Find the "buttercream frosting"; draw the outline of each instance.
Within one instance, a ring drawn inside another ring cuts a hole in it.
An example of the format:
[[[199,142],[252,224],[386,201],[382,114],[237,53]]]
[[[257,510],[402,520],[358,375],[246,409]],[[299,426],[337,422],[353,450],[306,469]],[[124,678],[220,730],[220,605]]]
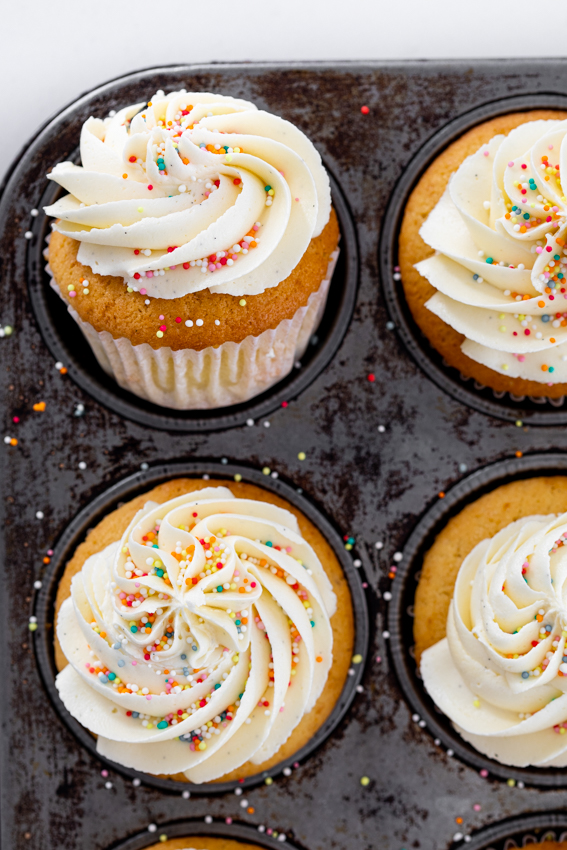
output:
[[[241,99],[214,94],[181,90],[165,95],[160,91],[147,103],[129,105],[105,119],[91,117],[83,124],[80,141],[81,167],[67,161],[57,164],[48,176],[69,193],[44,210],[57,219],[54,229],[80,242],[77,260],[99,274],[123,277],[130,287],[149,296],[172,299],[203,289],[237,296],[258,294],[286,279],[302,257],[311,239],[321,233],[330,216],[330,183],[319,154],[308,138],[292,124]]]
[[[294,514],[266,502],[235,498],[227,487],[211,487],[159,504],[148,502],[132,521],[121,540],[88,558],[80,572],[73,578],[70,597],[62,603],[57,622],[57,636],[69,664],[57,675],[56,684],[65,708],[97,737],[98,753],[121,764],[148,773],[173,775],[182,771],[191,782],[206,782],[225,775],[249,760],[259,765],[275,754],[322,692],[332,661],[332,634],[330,619],[336,607],[336,597],[316,553],[302,537]]]
[[[416,268],[438,290],[425,306],[466,338],[461,349],[468,357],[503,375],[550,384],[567,381],[567,252],[567,202],[561,180],[567,169],[567,121],[538,120],[522,124],[507,135],[497,135],[466,159],[451,177],[443,195],[422,226],[420,233],[425,242],[435,250],[435,255],[417,264]]]
[[[567,514],[523,518],[507,526],[493,537],[478,544],[464,560],[458,574],[448,615],[446,637],[423,653],[420,667],[425,687],[437,706],[450,718],[459,734],[480,752],[506,765],[565,767],[567,761]]]

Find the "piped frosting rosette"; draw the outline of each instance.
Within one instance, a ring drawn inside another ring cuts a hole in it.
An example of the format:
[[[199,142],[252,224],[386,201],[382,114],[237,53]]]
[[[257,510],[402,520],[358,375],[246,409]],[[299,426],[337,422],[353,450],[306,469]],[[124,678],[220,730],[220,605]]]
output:
[[[567,173],[567,121],[538,120],[521,125],[505,136],[499,135],[466,159],[452,176],[445,192],[422,226],[420,233],[425,242],[436,251],[435,255],[417,264],[416,268],[438,290],[425,306],[465,337],[461,349],[467,356],[501,374],[548,384],[567,382],[567,257],[567,202],[561,176]]]
[[[77,260],[99,274],[123,277],[131,288],[153,297],[172,299],[205,289],[237,296],[258,294],[286,279],[302,257],[311,239],[321,233],[330,216],[330,183],[317,150],[296,126],[243,100],[209,93],[182,92],[157,93],[148,104],[138,103],[124,108],[107,119],[89,118],[83,126],[80,139],[81,167],[68,162],[59,163],[48,176],[69,193],[45,210],[58,219],[54,229],[80,242]]]
[[[451,720],[462,737],[479,751],[504,764],[522,767],[530,765],[564,767],[567,761],[567,513],[560,516],[528,517],[512,523],[491,538],[480,542],[465,559],[459,571],[448,616],[446,637],[422,653],[421,672],[426,689],[436,704]]]
[[[96,736],[100,754],[126,766],[149,773],[171,775],[183,772],[191,782],[206,782],[225,775],[249,760],[258,765],[274,755],[321,694],[332,662],[332,633],[330,622],[337,601],[317,555],[301,536],[292,513],[268,503],[235,498],[227,488],[218,487],[187,494],[160,505],[149,502],[131,523],[121,540],[89,558],[72,582],[71,595],[61,606],[56,633],[68,663],[55,682],[67,711]]]

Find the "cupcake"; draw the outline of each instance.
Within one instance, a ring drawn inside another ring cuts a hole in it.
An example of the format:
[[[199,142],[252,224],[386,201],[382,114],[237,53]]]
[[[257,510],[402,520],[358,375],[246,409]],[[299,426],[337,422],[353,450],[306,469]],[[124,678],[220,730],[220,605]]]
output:
[[[261,850],[261,848],[257,845],[242,841],[223,837],[196,836],[192,836],[187,838],[174,838],[161,840],[157,843],[151,845],[145,850]],[[551,844],[547,849],[544,845],[542,850],[551,850]]]
[[[476,500],[452,519],[442,531],[425,557],[415,599],[415,653],[425,688],[439,709],[451,720],[457,732],[479,752],[503,764],[519,767],[566,767],[567,756],[567,477],[550,477],[517,481],[500,487]]]
[[[313,736],[332,711],[344,685],[351,659],[354,635],[353,614],[347,582],[331,547],[313,524],[287,502],[251,484],[178,479],[163,484],[112,512],[89,533],[66,567],[58,589],[56,608],[56,686],[67,711],[96,737],[100,755],[131,769],[198,783],[252,776],[297,753]]]
[[[567,390],[567,203],[562,185],[563,157],[566,153],[567,112],[535,111],[501,116],[477,126],[448,147],[426,171],[409,197],[399,238],[399,261],[406,300],[418,326],[448,365],[457,368],[461,374],[495,390],[521,396],[561,398]]]
[[[149,102],[130,105],[104,119],[90,117],[82,127],[80,143],[81,165],[58,163],[47,176],[68,193],[44,210],[55,219],[47,256],[54,287],[81,328],[100,365],[123,388],[160,406],[179,409],[207,409],[236,404],[254,397],[287,375],[304,351],[323,314],[338,249],[339,229],[331,204],[329,179],[314,144],[294,125],[243,100],[210,93],[189,93],[183,90],[164,95],[160,90]]]

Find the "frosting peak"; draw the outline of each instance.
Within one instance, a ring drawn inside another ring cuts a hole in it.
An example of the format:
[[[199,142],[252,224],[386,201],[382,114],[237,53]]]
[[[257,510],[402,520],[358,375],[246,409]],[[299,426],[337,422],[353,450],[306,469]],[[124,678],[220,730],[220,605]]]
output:
[[[248,760],[260,764],[276,752],[320,696],[332,662],[332,632],[329,619],[335,608],[335,596],[316,554],[301,536],[294,515],[267,503],[235,498],[227,488],[219,487],[193,492],[159,505],[150,503],[136,516],[120,541],[88,559],[71,584],[71,597],[62,604],[56,632],[69,664],[55,680],[64,704],[76,719],[98,736],[98,752],[118,762],[145,772],[173,774],[183,771],[192,782],[206,782],[226,774]]]
[[[561,176],[567,173],[567,121],[537,120],[520,125],[506,136],[498,135],[465,160],[451,178],[444,194],[421,228],[420,235],[437,254],[417,264],[416,268],[438,291],[426,304],[429,309],[466,338],[461,349],[469,357],[501,374],[544,383],[567,382],[567,251],[567,202]]]
[[[171,299],[204,289],[234,295],[256,295],[284,280],[297,265],[312,238],[320,234],[330,215],[330,184],[318,152],[304,134],[292,124],[239,99],[214,94],[179,91],[166,95],[159,91],[148,104],[136,103],[103,120],[91,117],[82,126],[80,146],[82,167],[68,162],[59,163],[48,176],[70,193],[44,210],[58,219],[54,229],[81,242],[77,259],[98,274],[120,276],[135,290],[144,289],[149,296]]]
[[[567,724],[567,513],[560,516],[527,517],[510,524],[492,538],[480,542],[465,559],[459,571],[447,620],[447,636],[422,654],[421,671],[425,687],[438,706],[453,722],[458,732],[479,751],[505,764],[520,766],[534,765],[564,767],[567,763],[567,741],[563,733]]]

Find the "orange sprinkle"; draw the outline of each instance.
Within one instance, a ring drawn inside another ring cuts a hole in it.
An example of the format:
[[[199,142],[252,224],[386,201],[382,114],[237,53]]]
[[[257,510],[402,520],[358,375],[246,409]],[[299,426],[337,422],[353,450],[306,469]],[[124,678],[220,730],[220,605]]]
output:
[[[538,301],[538,307],[542,308],[545,307],[545,302],[543,301]]]
[[[239,593],[245,593],[245,589],[244,587],[240,587],[239,589]]]
[[[123,179],[127,179],[128,175],[125,173],[122,175]]]
[[[316,659],[317,662],[322,662],[323,658],[321,656],[317,656]]]
[[[455,821],[458,824],[462,824],[463,822],[463,818],[461,817],[457,817],[456,816]]]
[[[445,497],[445,493],[444,491],[440,491],[438,495],[440,499]]]
[[[548,370],[548,366],[544,364],[541,366],[541,370],[543,371],[547,371]]]
[[[556,339],[552,337],[551,336],[550,341],[551,343],[555,343],[556,341]]]
[[[524,294],[522,298],[522,300],[530,300],[531,296],[527,294]]]
[[[13,446],[14,446],[18,445],[18,441],[16,438],[12,438],[10,441],[10,445]]]
[[[66,367],[62,367],[59,371],[61,372],[59,373],[63,375],[67,374],[67,370],[68,371]]]
[[[521,451],[517,451],[516,450],[515,455],[517,458],[521,458],[523,456],[523,452]]]

